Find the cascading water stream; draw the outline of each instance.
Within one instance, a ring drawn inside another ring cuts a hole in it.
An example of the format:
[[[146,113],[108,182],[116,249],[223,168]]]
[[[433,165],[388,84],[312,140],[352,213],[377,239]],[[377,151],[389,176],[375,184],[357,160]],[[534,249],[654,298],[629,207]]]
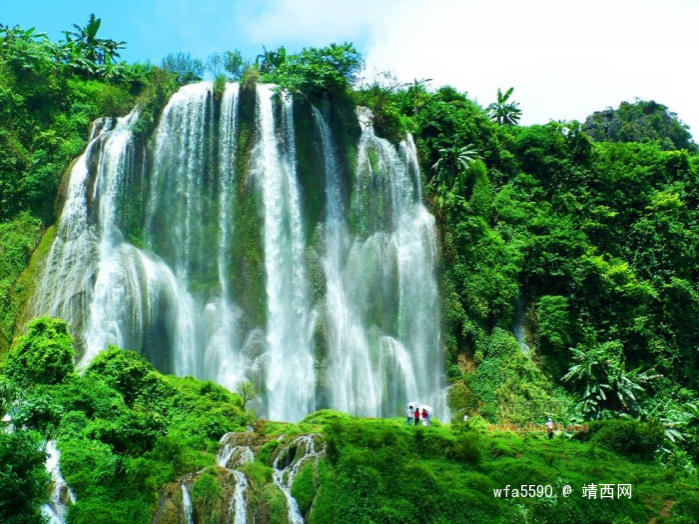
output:
[[[282,491],[287,501],[288,521],[291,524],[304,524],[304,520],[297,502],[291,493],[291,491],[294,479],[304,464],[311,460],[317,461],[322,455],[324,450],[316,451],[315,436],[311,434],[302,436],[297,438],[278,454],[273,463],[273,481]],[[293,450],[293,457],[289,460],[290,451]]]
[[[330,129],[320,111],[313,108],[325,158],[327,214],[325,224],[325,253],[323,264],[326,280],[326,320],[329,350],[327,378],[329,403],[337,409],[366,416],[393,416],[408,398],[420,398],[436,407],[440,414],[446,414],[440,359],[440,336],[439,299],[435,268],[437,261],[436,234],[434,220],[421,203],[419,169],[412,139],[401,143],[399,153],[394,146],[374,134],[370,113],[359,111],[361,130],[356,178],[349,211],[343,209],[339,172]]]
[[[60,452],[56,446],[56,442],[52,440],[47,443],[46,450],[47,455],[46,468],[50,475],[51,479],[51,491],[49,503],[43,505],[41,509],[42,513],[49,519],[50,524],[65,524],[65,519],[68,509],[68,502],[75,505],[76,501],[75,496],[64,480],[61,473],[59,464],[60,458]]]
[[[233,390],[234,386],[245,379],[245,370],[251,365],[241,350],[239,323],[244,314],[231,298],[230,277],[231,269],[230,260],[233,235],[233,212],[236,201],[236,144],[238,121],[239,84],[229,83],[225,88],[222,96],[219,127],[218,152],[218,235],[217,275],[221,293],[220,299],[210,301],[204,309],[206,332],[211,333],[206,344],[205,352],[204,375]]]
[[[525,314],[524,307],[524,302],[521,296],[515,300],[515,320],[513,328],[513,333],[522,353],[528,356],[530,349],[529,345],[526,342]]]
[[[184,515],[186,520],[187,524],[194,524],[193,508],[190,494],[186,485],[183,481],[181,484],[182,498]]]
[[[304,256],[305,241],[301,225],[301,213],[296,168],[292,100],[283,99],[282,123],[283,135],[280,139],[275,133],[272,87],[265,85],[257,85],[257,121],[259,140],[253,153],[253,175],[262,187],[263,207],[264,247],[267,307],[267,354],[265,383],[268,399],[268,416],[275,420],[297,421],[314,410],[315,385],[314,356],[311,342],[312,318]]]
[[[231,473],[235,479],[235,489],[229,505],[228,513],[229,517],[233,515],[233,524],[247,524],[247,504],[245,495],[249,487],[249,482],[245,474],[237,469],[241,466],[254,461],[254,454],[248,445],[237,445],[238,435],[234,433],[227,433],[220,440],[220,448],[216,456],[217,464]]]
[[[96,267],[98,239],[89,222],[87,188],[89,175],[88,162],[94,150],[98,148],[103,138],[102,133],[109,130],[112,120],[98,120],[93,125],[90,140],[85,151],[76,161],[72,169],[61,217],[56,236],[48,256],[43,276],[37,287],[35,310],[36,315],[45,314],[63,318],[72,325],[74,329],[82,330],[92,291],[93,278]]]

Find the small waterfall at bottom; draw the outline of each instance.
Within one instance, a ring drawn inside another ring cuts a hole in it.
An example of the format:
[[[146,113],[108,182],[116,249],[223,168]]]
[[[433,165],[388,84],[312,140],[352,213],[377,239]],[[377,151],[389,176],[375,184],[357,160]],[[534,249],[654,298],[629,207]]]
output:
[[[182,482],[181,485],[183,501],[183,508],[187,524],[194,524],[193,512],[193,508],[190,494],[185,482]]]
[[[231,473],[235,479],[235,488],[229,506],[228,513],[229,523],[232,515],[234,524],[247,524],[248,520],[247,502],[245,496],[250,484],[245,474],[237,469],[241,466],[250,462],[254,461],[254,455],[251,449],[248,445],[238,443],[239,439],[249,439],[249,435],[245,433],[227,433],[220,440],[220,447],[216,456],[217,464]]]
[[[247,524],[247,506],[245,497],[245,493],[249,487],[249,483],[245,474],[237,470],[233,470],[232,472],[235,477],[236,485],[233,497],[232,497],[228,512],[229,516],[234,515],[233,524]]]
[[[65,481],[61,474],[59,465],[60,453],[56,446],[56,441],[52,441],[47,442],[46,451],[47,455],[46,468],[51,476],[51,488],[50,501],[42,506],[42,512],[49,520],[50,524],[64,524],[66,515],[68,510],[68,502],[75,504],[76,500],[75,496],[70,488]]]
[[[273,481],[283,492],[287,501],[288,517],[289,524],[304,524],[304,519],[301,513],[297,502],[291,493],[294,478],[298,473],[303,465],[310,459],[317,461],[324,453],[324,449],[316,451],[315,435],[304,435],[297,438],[276,456],[273,465]]]

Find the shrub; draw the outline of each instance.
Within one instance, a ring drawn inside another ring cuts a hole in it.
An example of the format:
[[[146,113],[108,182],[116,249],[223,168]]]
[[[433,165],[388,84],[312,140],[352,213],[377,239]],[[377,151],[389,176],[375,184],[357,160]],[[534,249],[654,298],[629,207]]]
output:
[[[471,465],[478,465],[482,459],[482,454],[479,445],[479,438],[478,434],[471,432],[461,434],[453,448],[453,454],[456,459]]]
[[[39,434],[22,431],[7,434],[0,431],[0,500],[0,521],[6,524],[42,524],[43,520],[39,507],[45,496],[49,481],[48,475],[44,467],[45,455]]]
[[[38,384],[57,384],[63,381],[65,377],[74,371],[75,350],[73,344],[73,339],[68,330],[68,326],[63,320],[41,317],[29,323],[27,334],[19,339],[17,346],[9,356],[4,370],[7,377],[21,385]]]
[[[216,477],[209,470],[199,477],[193,485],[192,494],[193,503],[197,513],[203,517],[202,522],[209,523],[214,523],[218,521],[220,506],[223,499],[220,487]]]
[[[122,394],[127,405],[131,406],[139,395],[145,391],[156,386],[158,382],[154,366],[136,352],[123,350],[111,344],[108,349],[98,354],[92,361],[86,372],[86,376],[95,376],[100,378],[113,388]]]
[[[599,444],[619,454],[642,460],[652,460],[655,452],[662,443],[664,436],[664,429],[660,423],[653,421],[645,423],[641,423],[631,420],[608,420],[591,425],[590,432],[592,436],[591,441]]]

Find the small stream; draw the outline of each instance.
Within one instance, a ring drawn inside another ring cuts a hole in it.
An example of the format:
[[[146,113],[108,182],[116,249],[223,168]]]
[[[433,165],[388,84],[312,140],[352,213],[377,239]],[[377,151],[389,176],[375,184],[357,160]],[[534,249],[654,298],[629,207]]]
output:
[[[49,502],[43,505],[41,509],[42,513],[49,519],[50,524],[65,524],[65,519],[68,509],[68,503],[73,504],[77,502],[74,494],[62,476],[59,464],[61,452],[57,449],[55,440],[47,441],[46,451],[47,455],[46,464],[46,468],[51,477],[51,490]]]
[[[273,465],[273,481],[283,492],[287,501],[288,517],[289,524],[305,524],[297,502],[291,493],[294,478],[298,473],[303,465],[310,460],[318,460],[325,450],[317,451],[314,435],[304,435],[297,438],[276,456]]]

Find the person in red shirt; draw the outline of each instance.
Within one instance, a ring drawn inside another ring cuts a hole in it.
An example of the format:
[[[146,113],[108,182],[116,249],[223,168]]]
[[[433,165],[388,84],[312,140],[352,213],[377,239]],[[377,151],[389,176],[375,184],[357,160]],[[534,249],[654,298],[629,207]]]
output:
[[[416,408],[414,414],[414,424],[419,426],[420,412],[419,408]]]
[[[429,418],[427,410],[423,408],[422,412],[423,424],[424,426],[428,426],[429,424]]]

